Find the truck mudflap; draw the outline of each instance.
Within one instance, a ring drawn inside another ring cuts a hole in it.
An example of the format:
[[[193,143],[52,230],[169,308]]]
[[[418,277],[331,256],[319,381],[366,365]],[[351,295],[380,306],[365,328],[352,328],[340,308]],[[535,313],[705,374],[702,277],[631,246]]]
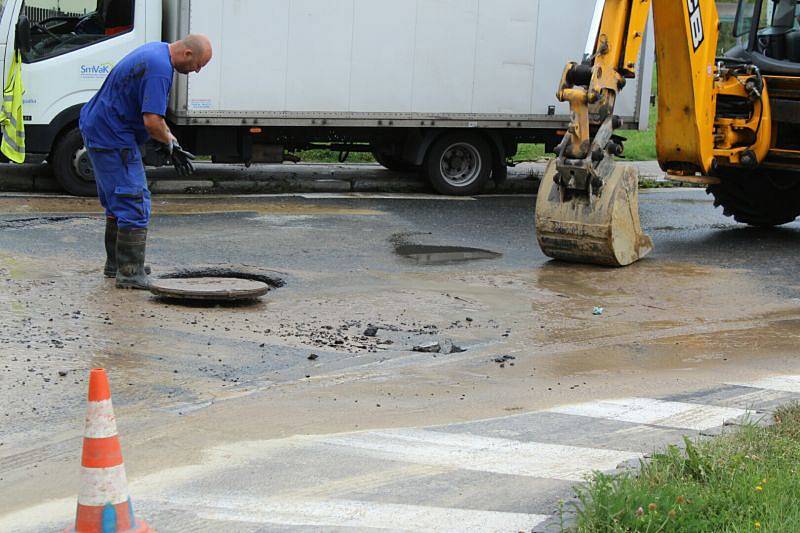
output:
[[[546,255],[557,260],[620,267],[629,265],[646,256],[653,248],[653,242],[642,230],[639,216],[638,193],[638,174],[633,166],[616,164],[598,193],[567,195],[556,182],[556,161],[552,160],[541,181],[536,204],[536,232],[540,247]]]

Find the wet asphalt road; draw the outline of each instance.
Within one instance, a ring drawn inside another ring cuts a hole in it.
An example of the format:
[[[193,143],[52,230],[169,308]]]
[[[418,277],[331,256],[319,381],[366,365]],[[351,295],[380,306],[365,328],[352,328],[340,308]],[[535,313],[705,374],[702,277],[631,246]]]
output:
[[[656,251],[638,265],[624,270],[558,265],[540,254],[533,227],[535,198],[528,196],[495,196],[461,199],[426,196],[314,195],[223,197],[155,197],[148,257],[156,273],[205,264],[245,264],[275,271],[287,283],[256,306],[227,308],[170,306],[141,293],[121,293],[101,278],[103,222],[94,201],[50,196],[0,196],[0,278],[6,283],[0,306],[0,345],[3,349],[0,445],[0,478],[11,482],[0,495],[12,511],[75,493],[74,458],[79,443],[86,370],[97,365],[110,369],[119,418],[125,420],[127,458],[137,475],[190,461],[209,446],[242,441],[375,428],[461,422],[616,394],[681,393],[713,384],[722,365],[732,365],[731,376],[778,370],[800,374],[793,355],[798,328],[800,222],[769,231],[743,227],[722,216],[702,190],[660,190],[641,193],[641,222],[654,241]],[[445,361],[410,352],[415,343],[449,337],[468,351]],[[441,247],[466,247],[490,252],[490,259],[471,249],[468,261],[439,262]],[[514,368],[491,361],[503,353],[516,355]],[[376,339],[361,335],[371,323],[382,328]],[[596,304],[609,309],[601,319],[590,316]],[[260,425],[233,424],[257,415]],[[60,481],[41,490],[43,477]]]
[[[475,247],[502,254],[499,259],[482,262],[475,268],[490,270],[530,268],[549,262],[537,246],[533,226],[534,198],[526,195],[449,199],[425,196],[405,200],[401,194],[388,200],[377,195],[353,196],[330,194],[281,197],[203,197],[176,199],[160,196],[164,212],[179,204],[188,212],[197,204],[197,214],[156,214],[152,222],[148,252],[150,261],[170,267],[212,263],[246,263],[274,269],[324,271],[347,275],[369,270],[398,271],[416,270],[419,263],[394,253],[398,244]],[[723,216],[720,209],[714,209],[710,198],[701,189],[659,190],[642,192],[641,222],[656,244],[649,261],[667,260],[745,269],[777,281],[775,286],[795,295],[797,279],[797,245],[800,234],[800,222],[769,230],[746,227]],[[101,237],[102,225],[94,213],[74,214],[69,200],[50,200],[43,203],[54,211],[24,213],[24,196],[7,199],[3,204],[21,212],[10,214],[0,207],[0,241],[5,252],[39,256],[44,250],[70,257],[102,261]],[[91,201],[81,201],[81,209],[92,210]],[[432,270],[447,270],[448,266],[426,265]],[[221,213],[232,203],[238,212]],[[55,215],[54,222],[35,218]],[[342,216],[355,209],[355,216]]]
[[[535,197],[525,196],[446,198],[431,196],[329,195],[217,197],[156,197],[147,255],[156,273],[209,264],[244,264],[275,271],[287,284],[266,298],[267,305],[226,310],[169,306],[143,294],[120,293],[98,275],[104,260],[102,241],[103,223],[94,200],[57,197],[0,196],[0,254],[9,261],[2,345],[23,350],[6,372],[13,401],[6,402],[5,417],[55,414],[54,405],[66,401],[79,409],[81,378],[71,390],[53,386],[62,381],[54,373],[108,364],[128,343],[150,359],[155,376],[172,372],[208,379],[223,387],[244,383],[260,385],[302,379],[308,372],[308,354],[331,349],[335,370],[359,366],[377,358],[402,357],[411,346],[424,340],[434,326],[418,316],[428,304],[414,299],[415,281],[437,284],[437,279],[502,276],[511,271],[524,280],[558,278],[547,290],[574,290],[590,309],[615,293],[636,299],[657,298],[647,287],[625,288],[628,274],[657,283],[663,265],[671,265],[669,273],[688,267],[721,268],[758,282],[758,295],[770,302],[793,302],[800,294],[797,260],[800,222],[770,230],[748,228],[722,216],[701,189],[644,191],[641,196],[641,223],[654,240],[655,251],[631,271],[558,264],[545,257],[537,246],[533,224]],[[154,376],[151,394],[167,405],[204,404],[203,387],[164,383]],[[371,292],[382,297],[409,288],[409,299],[393,305],[373,301],[349,315],[331,316],[327,308],[346,307]],[[372,345],[356,335],[372,323],[402,329],[391,339],[396,345]],[[54,349],[55,362],[67,357],[61,367],[50,358],[39,366],[26,355],[41,346]],[[737,312],[737,288],[730,286],[713,294]],[[35,399],[22,394],[30,384],[28,373],[46,381]],[[486,330],[499,329],[491,313],[503,314],[502,302],[489,307]],[[465,254],[431,255],[441,247],[469,248]],[[269,316],[276,304],[287,308],[287,317]],[[119,401],[136,403],[136,396],[123,391]],[[473,334],[472,342],[487,342],[486,332]],[[202,352],[205,364],[198,366],[190,355]],[[678,292],[683,282],[663,274]],[[13,436],[15,428],[8,424],[0,434]],[[466,325],[457,319],[452,327],[457,333]],[[166,357],[162,352],[173,345],[177,353]],[[709,276],[689,269],[685,276]],[[223,349],[224,358],[205,352]],[[697,311],[680,310],[687,318]],[[459,262],[459,257],[480,259]]]

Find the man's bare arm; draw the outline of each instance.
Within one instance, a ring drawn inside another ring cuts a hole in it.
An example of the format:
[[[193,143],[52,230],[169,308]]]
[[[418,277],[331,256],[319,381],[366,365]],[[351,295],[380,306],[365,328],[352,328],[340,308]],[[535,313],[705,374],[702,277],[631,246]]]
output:
[[[145,127],[149,135],[154,139],[167,145],[171,145],[173,140],[176,140],[173,134],[172,134],[163,117],[159,115],[151,113],[144,113],[143,118]]]

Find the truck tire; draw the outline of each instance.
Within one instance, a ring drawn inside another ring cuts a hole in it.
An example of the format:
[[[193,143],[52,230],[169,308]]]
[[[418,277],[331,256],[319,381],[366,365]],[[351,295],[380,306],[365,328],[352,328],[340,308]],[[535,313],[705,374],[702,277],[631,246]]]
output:
[[[96,196],[97,192],[94,175],[88,155],[85,149],[82,137],[78,128],[72,128],[59,138],[53,150],[51,159],[54,174],[56,179],[65,191],[73,195],[87,197]]]
[[[396,171],[412,171],[416,169],[416,166],[410,163],[398,158],[391,154],[377,150],[373,150],[372,154],[375,160],[382,166],[389,170]]]
[[[722,184],[709,186],[707,192],[715,197],[714,207],[723,207],[725,216],[733,217],[737,222],[753,226],[764,227],[779,226],[793,222],[800,214],[800,174],[770,170],[741,171],[737,169],[721,169],[717,173],[722,180]]]
[[[446,134],[432,144],[426,155],[423,170],[434,189],[441,194],[457,196],[464,196],[480,193],[489,179],[493,167],[492,158],[492,151],[488,141],[478,134],[471,132],[454,132]]]

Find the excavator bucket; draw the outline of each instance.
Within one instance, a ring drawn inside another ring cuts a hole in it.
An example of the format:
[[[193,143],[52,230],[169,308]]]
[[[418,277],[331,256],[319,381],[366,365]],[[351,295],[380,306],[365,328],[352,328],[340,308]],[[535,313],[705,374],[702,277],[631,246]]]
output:
[[[552,160],[542,179],[536,203],[536,228],[539,245],[547,256],[560,260],[620,267],[629,265],[646,256],[654,247],[651,238],[643,233],[639,217],[638,194],[638,176],[635,167],[616,164],[613,171],[605,181],[599,195],[577,195],[563,201],[561,188],[555,183],[556,161]]]

